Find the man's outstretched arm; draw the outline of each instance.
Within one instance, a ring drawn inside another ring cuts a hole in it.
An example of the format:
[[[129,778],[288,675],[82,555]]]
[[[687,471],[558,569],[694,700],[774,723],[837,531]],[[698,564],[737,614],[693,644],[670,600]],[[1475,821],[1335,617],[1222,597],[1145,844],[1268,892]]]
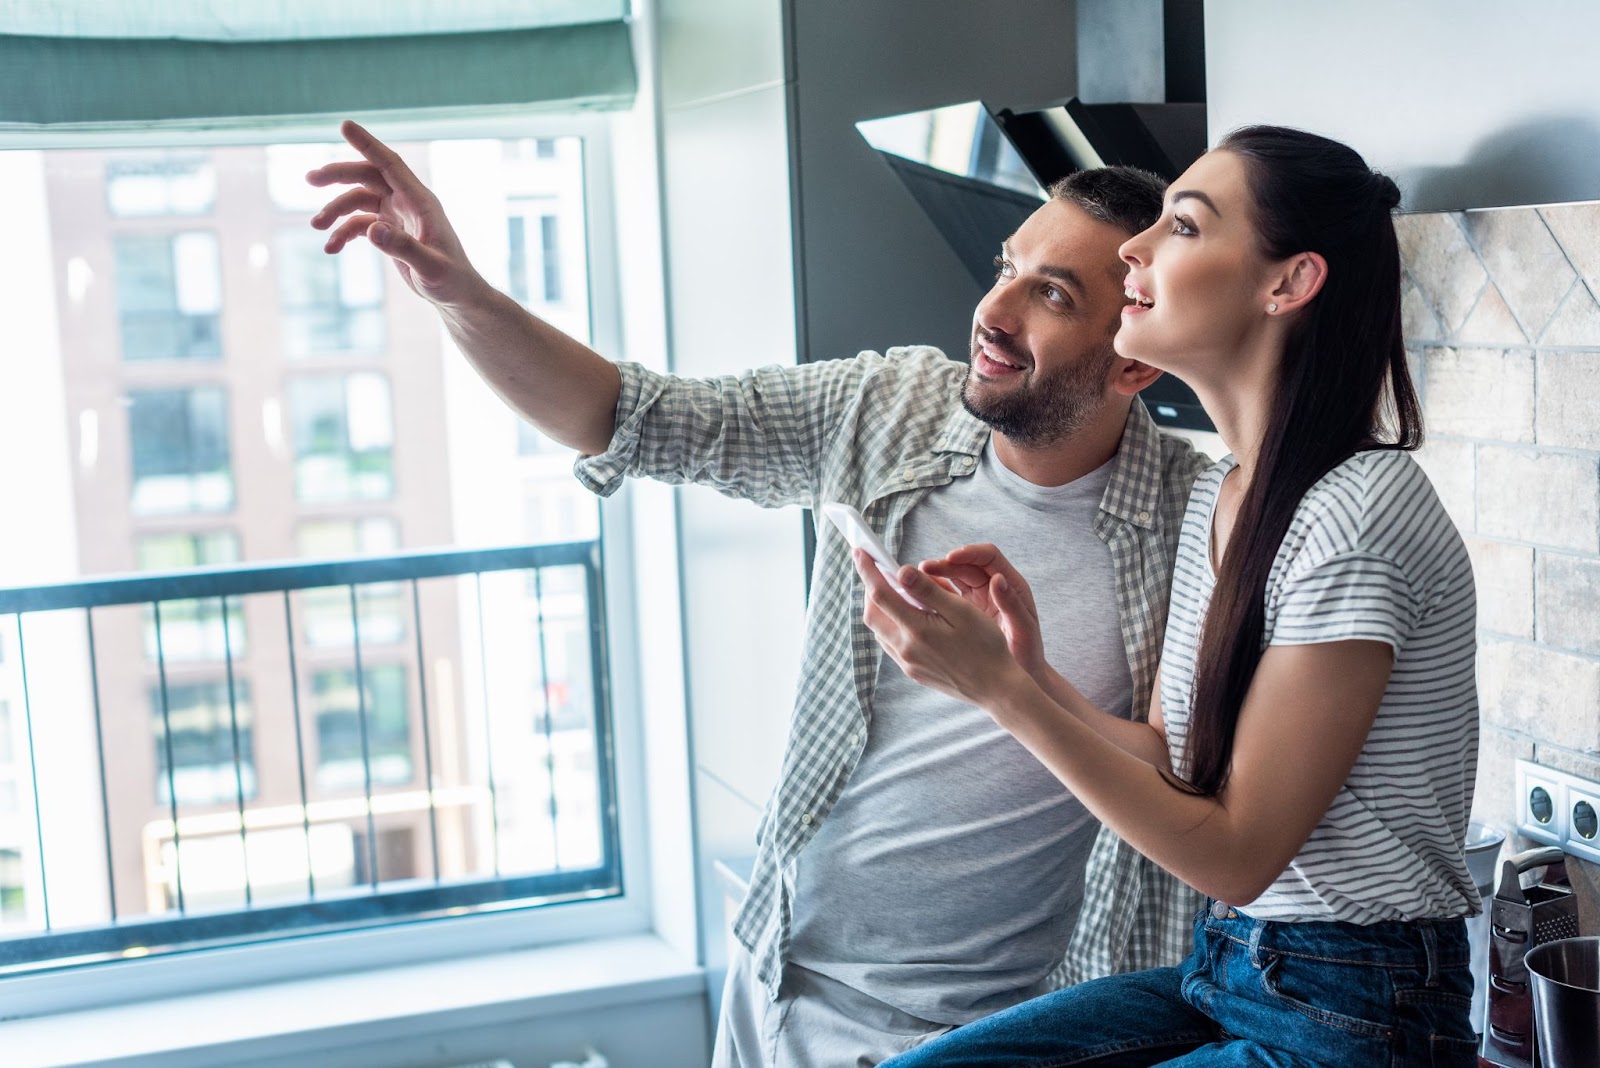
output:
[[[605,451],[613,435],[621,378],[612,362],[533,315],[508,296],[491,287],[471,265],[436,196],[424,186],[399,155],[353,121],[344,122],[340,132],[365,160],[329,164],[307,173],[307,181],[314,186],[348,186],[310,220],[314,229],[331,230],[325,250],[334,254],[361,235],[392,260],[410,288],[437,308],[456,345],[498,395],[550,438],[590,456]]]

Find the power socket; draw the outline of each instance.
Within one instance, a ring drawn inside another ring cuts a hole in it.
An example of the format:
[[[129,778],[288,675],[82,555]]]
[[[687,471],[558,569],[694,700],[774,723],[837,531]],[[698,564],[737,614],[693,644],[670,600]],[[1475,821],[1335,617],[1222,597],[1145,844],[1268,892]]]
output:
[[[1519,830],[1526,838],[1559,847],[1568,854],[1600,864],[1600,785],[1520,758],[1516,766]]]

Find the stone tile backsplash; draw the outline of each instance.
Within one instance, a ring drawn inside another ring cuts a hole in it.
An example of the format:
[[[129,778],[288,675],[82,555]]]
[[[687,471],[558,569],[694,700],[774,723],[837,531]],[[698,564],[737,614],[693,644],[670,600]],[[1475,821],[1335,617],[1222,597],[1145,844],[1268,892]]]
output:
[[[1397,220],[1404,270],[1404,326],[1423,401],[1428,440],[1418,457],[1467,541],[1479,585],[1479,667],[1483,733],[1475,812],[1480,819],[1509,830],[1516,822],[1513,760],[1521,757],[1600,781],[1600,481],[1600,202],[1581,204],[1402,216]],[[1593,884],[1594,868],[1586,865],[1580,883]]]

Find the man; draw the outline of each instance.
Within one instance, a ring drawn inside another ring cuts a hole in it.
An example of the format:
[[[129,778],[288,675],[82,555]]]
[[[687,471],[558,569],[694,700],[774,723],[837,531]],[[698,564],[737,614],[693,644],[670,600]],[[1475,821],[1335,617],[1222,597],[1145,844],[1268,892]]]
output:
[[[334,253],[361,235],[390,256],[409,285],[438,308],[456,344],[504,400],[549,436],[582,452],[576,473],[595,493],[612,493],[627,475],[696,482],[767,505],[854,504],[903,562],[918,562],[971,542],[995,542],[1033,584],[1048,659],[1102,707],[1144,717],[1159,654],[1176,538],[1191,482],[1207,462],[1182,442],[1158,434],[1137,395],[1159,372],[1116,355],[1111,344],[1125,299],[1119,245],[1160,216],[1161,182],[1126,168],[1087,172],[1068,178],[1001,248],[994,285],[975,310],[970,368],[924,346],[697,382],[608,361],[496,292],[472,270],[438,202],[391,150],[351,122],[342,131],[365,161],[330,164],[307,175],[312,185],[350,185],[313,218]],[[739,913],[715,1061],[718,1066],[870,1064],[1055,985],[1181,958],[1198,898],[1112,836],[1027,752],[981,712],[910,683],[881,652],[861,620],[863,600],[843,538],[820,529],[802,671],[782,773],[763,820],[751,889]]]

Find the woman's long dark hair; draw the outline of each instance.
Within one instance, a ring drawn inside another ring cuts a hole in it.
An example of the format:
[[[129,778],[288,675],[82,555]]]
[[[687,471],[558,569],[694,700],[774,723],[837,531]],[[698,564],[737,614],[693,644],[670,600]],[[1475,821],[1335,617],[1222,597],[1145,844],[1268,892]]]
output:
[[[1421,418],[1402,339],[1399,253],[1391,213],[1400,200],[1397,187],[1344,144],[1298,130],[1258,125],[1233,131],[1217,146],[1244,161],[1261,251],[1274,261],[1313,251],[1327,260],[1327,275],[1321,290],[1301,311],[1289,334],[1256,467],[1229,540],[1202,633],[1181,776],[1189,790],[1214,796],[1227,782],[1238,715],[1262,654],[1266,585],[1272,564],[1301,499],[1328,471],[1360,450],[1375,448],[1415,449],[1422,441]]]

